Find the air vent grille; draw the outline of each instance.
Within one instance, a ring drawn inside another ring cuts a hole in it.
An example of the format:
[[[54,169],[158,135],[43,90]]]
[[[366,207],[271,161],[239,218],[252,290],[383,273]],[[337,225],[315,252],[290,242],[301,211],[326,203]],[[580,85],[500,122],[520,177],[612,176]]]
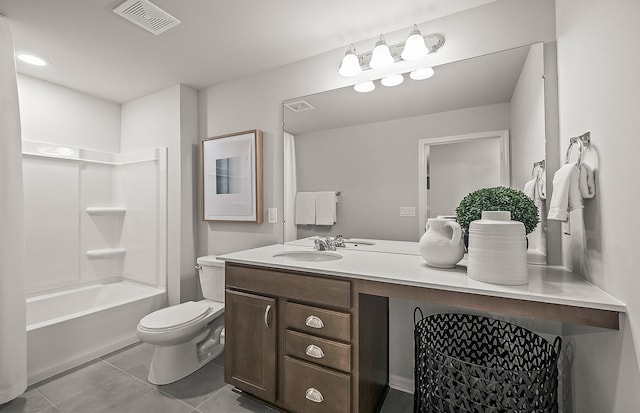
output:
[[[290,102],[285,104],[286,107],[294,112],[301,112],[309,110],[315,109],[315,107],[309,103],[303,100],[298,100],[300,101]]]
[[[152,33],[157,35],[166,31],[171,28],[180,24],[180,21],[171,15],[150,2],[146,0],[127,0],[113,10],[113,12]]]

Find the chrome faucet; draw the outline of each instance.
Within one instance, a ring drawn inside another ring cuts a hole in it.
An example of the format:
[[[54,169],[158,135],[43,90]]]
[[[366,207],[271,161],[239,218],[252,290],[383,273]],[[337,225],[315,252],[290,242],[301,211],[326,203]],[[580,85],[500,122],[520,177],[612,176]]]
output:
[[[328,237],[316,237],[314,240],[314,249],[321,251],[336,251],[336,247],[345,247],[344,239],[342,235],[338,235],[334,238]]]

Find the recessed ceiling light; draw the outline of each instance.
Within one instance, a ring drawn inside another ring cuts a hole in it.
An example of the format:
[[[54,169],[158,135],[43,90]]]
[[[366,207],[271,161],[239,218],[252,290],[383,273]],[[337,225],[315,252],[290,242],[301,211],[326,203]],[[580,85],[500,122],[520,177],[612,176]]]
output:
[[[33,65],[38,66],[45,66],[48,64],[47,61],[42,58],[39,57],[32,54],[25,53],[21,53],[17,55],[17,58],[23,62]]]

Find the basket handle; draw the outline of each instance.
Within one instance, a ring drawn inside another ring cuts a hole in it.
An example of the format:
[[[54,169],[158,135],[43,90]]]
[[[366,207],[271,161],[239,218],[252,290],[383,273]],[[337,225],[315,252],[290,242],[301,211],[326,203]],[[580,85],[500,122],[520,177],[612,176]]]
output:
[[[422,320],[424,317],[423,313],[420,307],[416,307],[414,310],[414,327],[416,326],[418,321]],[[416,317],[418,313],[419,311],[420,316],[420,320],[417,320]]]
[[[554,341],[553,346],[558,356],[560,355],[562,344],[562,340],[560,336],[557,336]]]

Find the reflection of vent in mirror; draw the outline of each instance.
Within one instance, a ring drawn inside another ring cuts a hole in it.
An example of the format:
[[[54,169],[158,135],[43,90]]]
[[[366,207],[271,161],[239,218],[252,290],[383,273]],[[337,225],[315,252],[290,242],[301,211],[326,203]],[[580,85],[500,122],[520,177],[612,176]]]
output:
[[[286,107],[294,112],[301,112],[314,109],[316,108],[309,103],[304,100],[299,100],[294,102],[286,103],[285,105]]]
[[[126,0],[112,11],[117,14],[148,31],[157,35],[181,23],[179,20],[150,2],[146,0]]]
[[[241,161],[240,157],[216,159],[216,194],[224,194],[241,193]]]

